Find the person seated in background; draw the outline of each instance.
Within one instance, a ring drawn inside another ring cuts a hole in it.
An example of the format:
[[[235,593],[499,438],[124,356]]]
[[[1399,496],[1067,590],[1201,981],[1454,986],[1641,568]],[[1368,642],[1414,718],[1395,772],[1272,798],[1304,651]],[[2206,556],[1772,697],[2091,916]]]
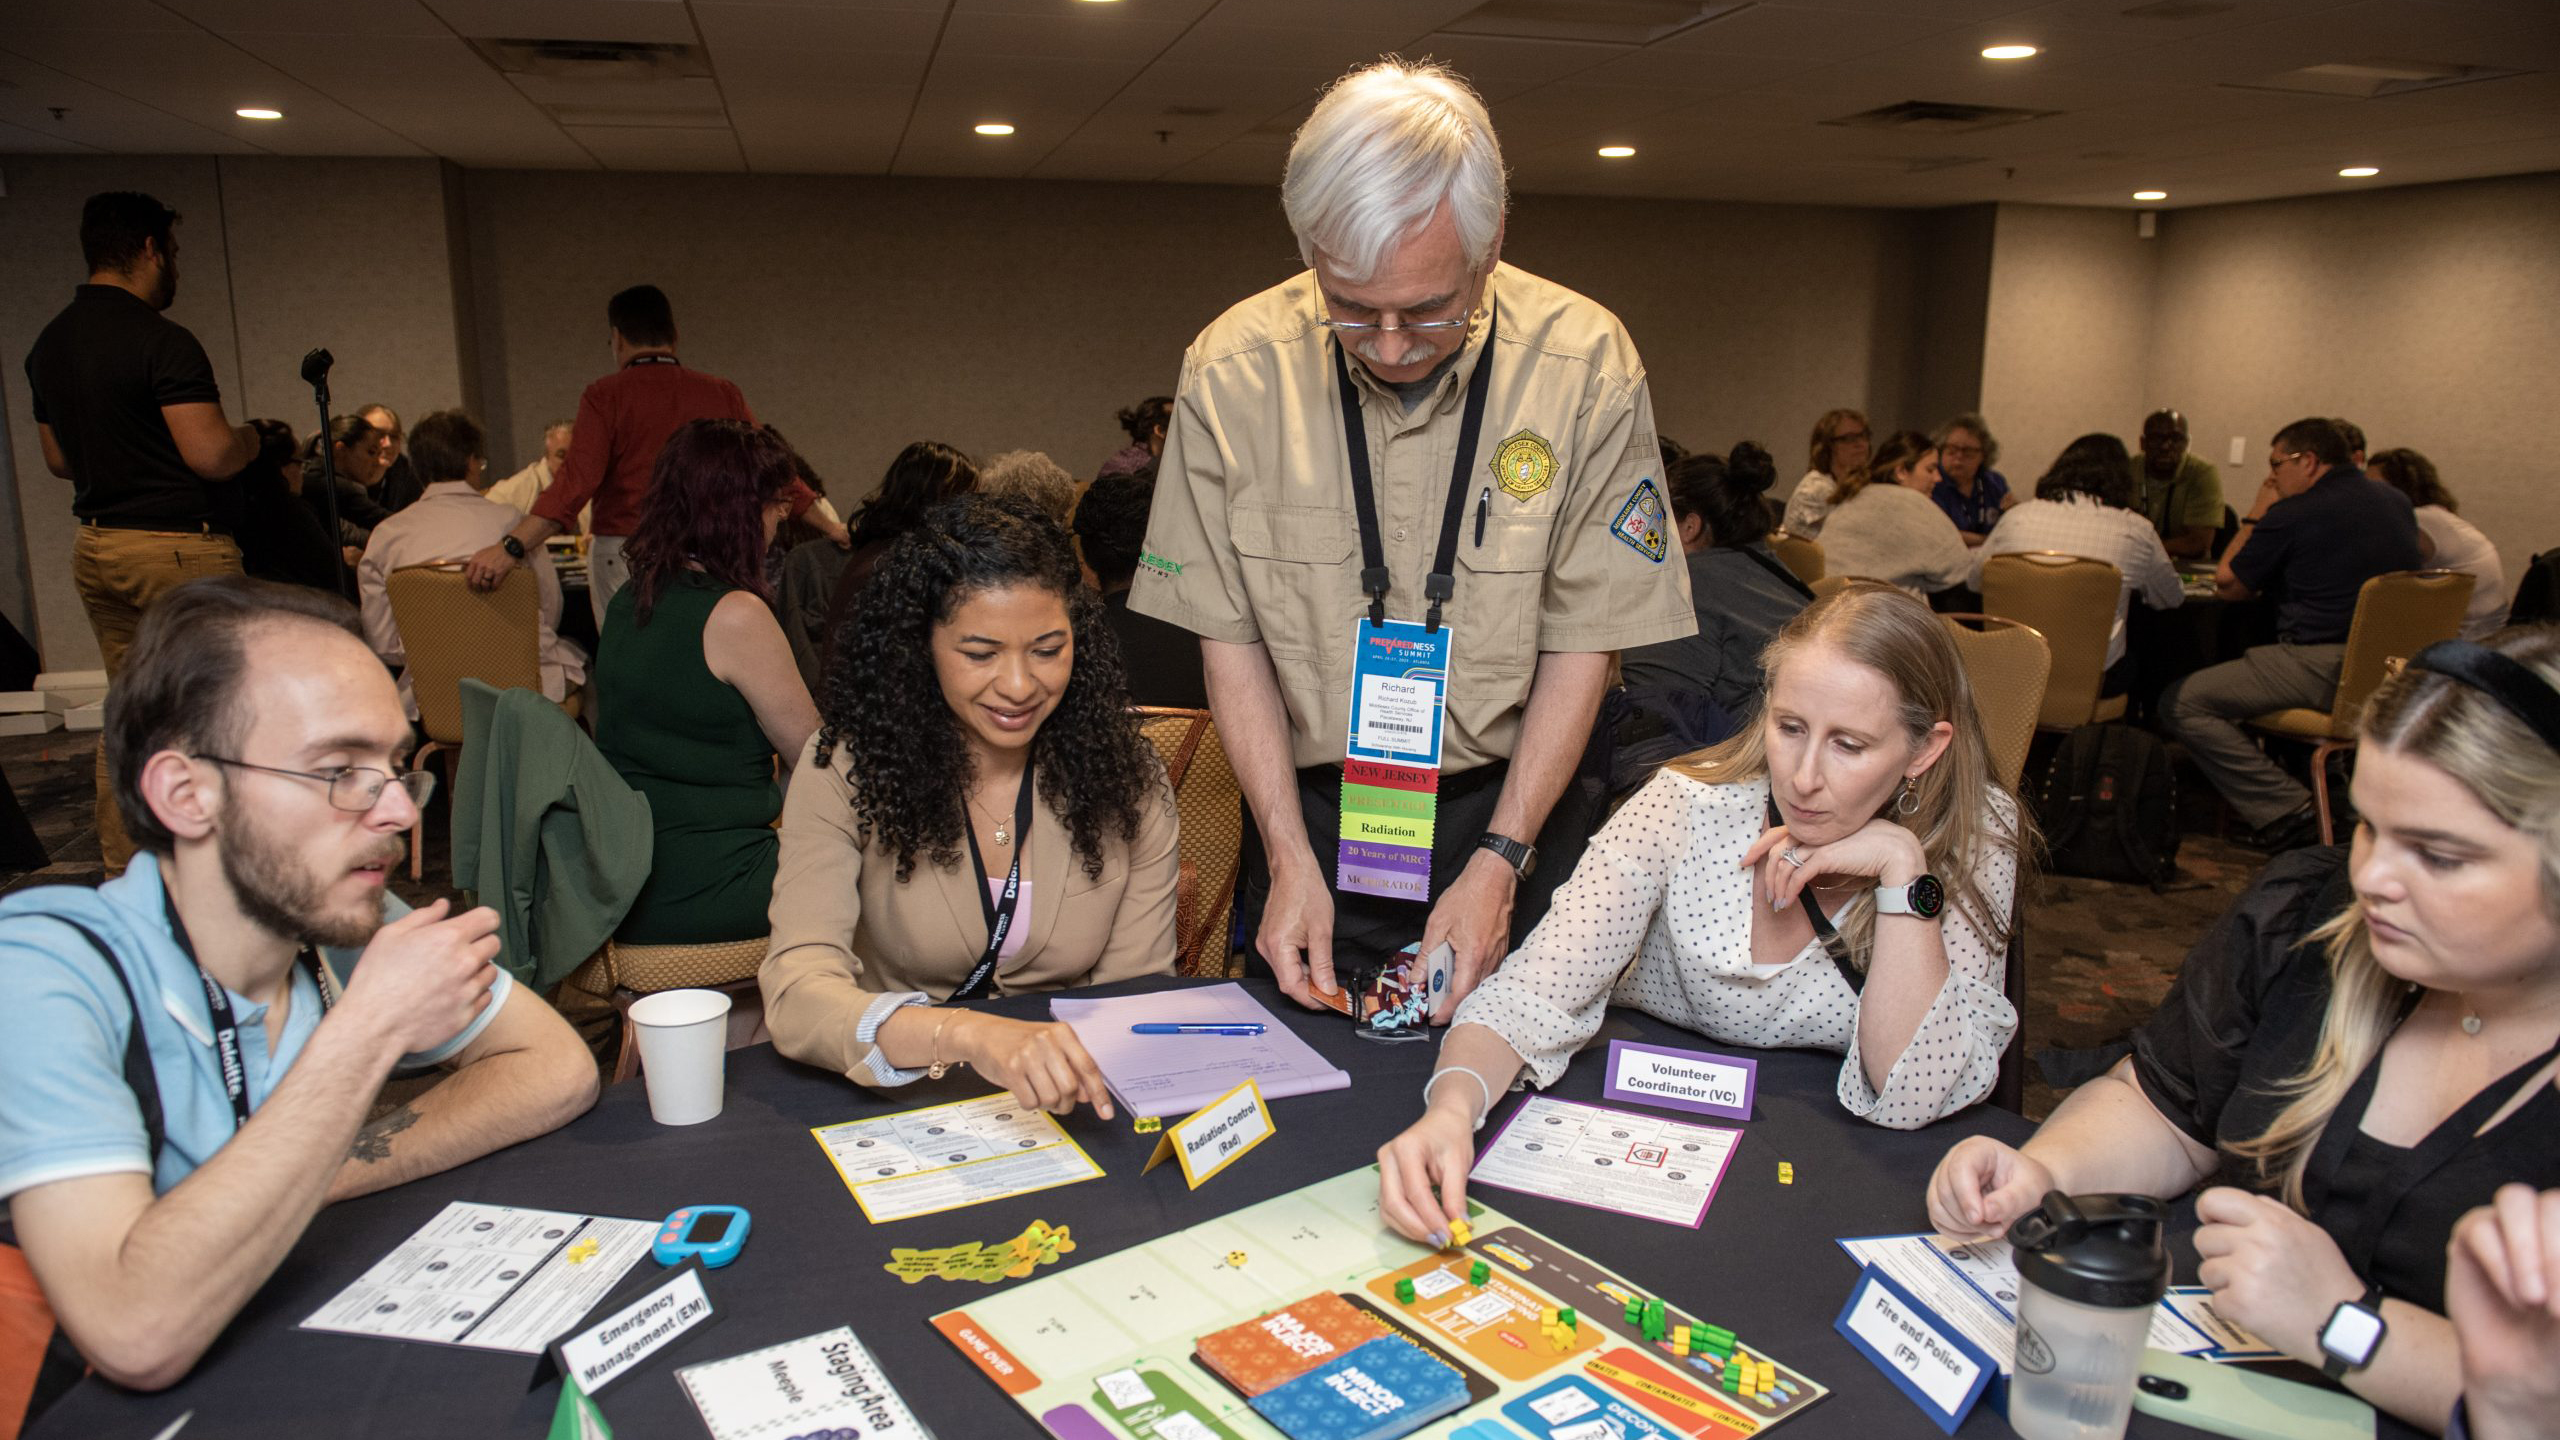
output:
[[[338,551],[320,518],[300,498],[304,481],[304,459],[292,426],[280,420],[264,419],[250,422],[261,440],[256,458],[227,484],[208,490],[216,520],[239,544],[244,572],[256,578],[327,591],[351,599],[351,572],[342,571]]]
[[[1969,583],[1979,591],[1984,563],[1992,557],[2012,553],[2052,552],[2104,562],[2115,567],[2121,580],[2106,650],[2100,696],[2124,695],[2130,684],[2132,664],[2127,654],[2126,627],[2131,598],[2138,595],[2156,611],[2181,606],[2185,595],[2175,566],[2148,520],[2133,509],[2130,456],[2114,436],[2095,432],[2071,442],[2035,486],[2035,497],[2001,517],[1987,541],[1975,551]]]
[[[2504,624],[2509,596],[2497,547],[2485,534],[2458,515],[2458,504],[2427,457],[2413,450],[2397,447],[2374,454],[2360,469],[2409,498],[2420,533],[2420,549],[2425,565],[2471,574],[2475,582],[2460,637],[2478,640]]]
[[[414,502],[422,492],[422,486],[404,449],[407,437],[399,415],[388,406],[377,403],[365,406],[356,413],[377,431],[383,473],[374,490],[374,498],[387,512],[396,514]]]
[[[1953,523],[1929,498],[1938,480],[1935,444],[1916,431],[1894,433],[1877,449],[1871,463],[1839,484],[1821,535],[1826,574],[1877,580],[1923,596],[1966,583],[1973,558]]]
[[[1153,396],[1117,413],[1116,420],[1129,438],[1129,443],[1106,459],[1097,472],[1096,479],[1131,473],[1153,466],[1161,455],[1173,405],[1171,396]]]
[[[2446,1313],[2460,1345],[2462,1394],[2445,1431],[2450,1440],[2551,1440],[2560,1434],[2560,1188],[2536,1192],[2528,1185],[2501,1186],[2492,1203],[2470,1211],[2456,1226],[2447,1252]]]
[[[2209,558],[2226,509],[2217,467],[2190,451],[2187,417],[2173,409],[2161,409],[2144,418],[2140,434],[2141,461],[2136,473],[2138,504],[2173,559]]]
[[[1838,487],[1853,476],[1863,477],[1870,456],[1871,432],[1867,419],[1858,410],[1843,408],[1826,412],[1814,425],[1810,446],[1810,469],[1800,480],[1785,505],[1781,527],[1786,533],[1807,540],[1819,539],[1827,515],[1837,501]]]
[[[491,485],[486,494],[491,501],[513,507],[521,513],[530,514],[533,503],[556,481],[568,454],[574,431],[573,423],[563,419],[546,427],[541,440],[542,450],[535,460],[508,477]],[[566,533],[585,534],[591,524],[593,505],[589,502]]]
[[[1757,721],[1729,740],[1665,767],[1601,828],[1549,912],[1513,955],[1459,1006],[1424,1094],[1424,1115],[1381,1150],[1381,1213],[1400,1234],[1438,1245],[1465,1210],[1464,1182],[1475,1157],[1473,1131],[1516,1078],[1551,1087],[1602,1024],[1609,1004],[1625,1004],[1720,1043],[1819,1049],[1843,1055],[1836,1095],[1848,1112],[1888,1128],[1915,1129],[1987,1095],[2019,1018],[2002,991],[2003,959],[2029,822],[1991,767],[1965,671],[1945,624],[1923,604],[1889,587],[1859,583],[1815,602],[1782,629],[1763,657],[1768,690]]]
[[[23,890],[0,903],[0,1186],[19,1245],[62,1331],[100,1374],[129,1388],[160,1390],[181,1379],[287,1256],[321,1206],[440,1171],[559,1127],[593,1103],[598,1075],[590,1053],[552,1009],[498,967],[497,917],[487,908],[452,915],[442,899],[414,913],[387,889],[433,777],[405,770],[412,737],[387,674],[361,640],[351,605],[311,590],[229,575],[177,586],[148,611],[108,701],[104,735],[122,821],[143,849],[122,877],[97,886]],[[391,1074],[420,1066],[446,1069],[448,1079],[369,1122],[366,1115]]]
[[[912,441],[892,461],[877,490],[857,509],[850,524],[851,550],[827,606],[821,628],[811,636],[819,662],[837,653],[835,638],[846,620],[859,609],[859,596],[892,544],[919,524],[926,513],[943,502],[978,489],[980,470],[972,459],[952,446],[934,441]],[[821,693],[822,687],[813,683],[812,694]],[[806,624],[805,612],[793,611]]]
[[[1995,467],[2001,451],[1983,416],[1969,411],[1944,423],[1935,436],[1939,458],[1939,477],[1930,497],[1956,526],[1965,544],[1973,548],[1981,545],[2004,513],[2026,498],[2013,493],[2005,477]]]
[[[2387,1327],[2379,1348],[2344,1383],[2372,1403],[2432,1432],[2446,1424],[2461,1368],[2447,1320],[2446,1247],[2458,1217],[2511,1182],[2560,1185],[2560,689],[2560,631],[2520,626],[2482,646],[2457,640],[2429,646],[2372,695],[2359,725],[2353,845],[2302,850],[2277,859],[2192,950],[2159,1012],[2136,1034],[2130,1058],[2074,1092],[2021,1149],[1981,1136],[1958,1143],[1939,1165],[1926,1194],[1932,1224],[1954,1237],[1997,1234],[2051,1190],[2178,1196],[2211,1180],[2196,1202],[2200,1275],[2221,1315],[2306,1364],[2323,1365],[2319,1333],[2342,1302],[2375,1309]]]
[[[1115,634],[1131,704],[1205,710],[1208,705],[1202,656],[1196,636],[1181,627],[1129,609],[1129,592],[1144,554],[1143,545],[1156,483],[1156,467],[1152,461],[1134,471],[1103,475],[1088,488],[1075,509],[1074,530],[1085,564],[1095,576],[1102,601],[1102,622]]]
[[[1014,450],[991,456],[980,468],[977,490],[993,497],[1018,496],[1048,516],[1064,531],[1071,527],[1077,497],[1074,477],[1042,451]]]
[[[658,456],[646,506],[625,550],[631,579],[608,607],[594,667],[596,745],[608,761],[650,803],[655,841],[650,876],[615,933],[624,943],[658,945],[735,942],[764,935],[779,846],[773,823],[782,809],[775,757],[797,755],[818,723],[815,708],[768,600],[763,565],[765,551],[799,493],[789,448],[748,421],[698,419],[676,427]]]
[[[2346,442],[2349,455],[2348,462],[2351,467],[2362,472],[2367,469],[2367,441],[2365,433],[2360,426],[2342,417],[2327,417],[2330,424],[2335,427]]]
[[[1688,455],[1666,466],[1665,487],[1676,521],[1698,623],[1696,636],[1627,649],[1621,656],[1622,679],[1629,690],[1670,690],[1704,695],[1733,723],[1752,719],[1761,691],[1760,655],[1771,638],[1812,600],[1812,592],[1778,560],[1768,541],[1769,508],[1765,497],[1776,478],[1774,462],[1762,447],[1744,440],[1725,458],[1703,453]]]
[[[366,638],[386,665],[400,672],[399,689],[407,716],[418,719],[413,677],[405,671],[408,659],[387,589],[390,574],[407,567],[464,562],[523,518],[513,507],[491,503],[483,491],[488,482],[484,433],[470,417],[456,409],[424,416],[408,443],[409,457],[424,488],[416,502],[376,525],[357,568],[357,585]],[[564,597],[546,553],[536,553],[529,561],[537,591],[534,643],[545,697],[558,703],[585,680],[586,656],[556,633]]]
[[[2347,440],[2328,420],[2311,417],[2285,426],[2270,441],[2269,472],[2216,571],[2216,593],[2227,602],[2272,592],[2277,599],[2279,644],[2252,647],[2240,658],[2198,671],[2173,683],[2160,697],[2159,717],[2252,832],[2246,842],[2273,852],[2309,844],[2320,825],[2309,792],[2272,761],[2243,727],[2251,717],[2293,707],[2325,709],[2332,703],[2361,586],[2377,575],[2417,568],[2421,561],[2414,507],[2397,489],[2372,483],[2351,464]]]
[[[325,527],[329,521],[324,482],[323,446],[328,449],[327,466],[334,473],[338,539],[351,570],[358,562],[374,526],[389,516],[373,496],[382,474],[382,455],[378,432],[360,416],[344,415],[333,418],[325,434],[315,434],[305,446],[303,499]]]
[[[771,945],[759,976],[767,1024],[781,1053],[873,1087],[896,1087],[963,1063],[1025,1104],[1063,1113],[1084,1103],[1111,1117],[1106,1085],[1069,1027],[941,1007],[940,1002],[1099,984],[1170,971],[1174,950],[1177,818],[1161,763],[1129,714],[1116,644],[1063,533],[1021,500],[969,495],[936,507],[890,550],[830,663],[824,726],[792,768],[771,909]]]

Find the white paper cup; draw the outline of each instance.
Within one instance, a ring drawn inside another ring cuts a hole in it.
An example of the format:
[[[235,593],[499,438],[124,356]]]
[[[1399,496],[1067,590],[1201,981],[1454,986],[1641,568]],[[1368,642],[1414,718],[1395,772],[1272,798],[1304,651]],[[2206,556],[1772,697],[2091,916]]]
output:
[[[681,1126],[709,1121],[722,1111],[724,1095],[725,1045],[730,996],[704,989],[677,989],[650,994],[636,1001],[627,1013],[635,1028],[652,1115],[659,1124]]]

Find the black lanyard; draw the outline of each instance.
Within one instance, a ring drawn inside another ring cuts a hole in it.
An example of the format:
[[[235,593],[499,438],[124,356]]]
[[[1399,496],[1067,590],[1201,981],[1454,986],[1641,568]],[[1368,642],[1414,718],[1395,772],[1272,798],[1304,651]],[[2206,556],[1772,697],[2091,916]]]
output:
[[[1494,324],[1489,316],[1485,340],[1468,387],[1464,416],[1432,572],[1427,576],[1425,592],[1429,602],[1425,632],[1437,633],[1443,605],[1454,594],[1454,563],[1467,489],[1477,450],[1493,361]],[[1385,600],[1392,583],[1384,555],[1360,398],[1351,376],[1345,347],[1337,342],[1335,358],[1349,465],[1363,554],[1362,589],[1370,598],[1369,621],[1374,628],[1386,624]]]
[[[974,824],[964,812],[964,828],[977,881],[975,889],[987,921],[989,933],[984,952],[963,983],[952,992],[946,1003],[973,1001],[988,994],[1005,939],[1012,927],[1018,905],[1022,854],[1027,845],[1027,831],[1032,818],[1034,789],[1030,765],[1026,763],[1015,807],[1012,863],[999,897],[990,893],[987,870],[974,833]]]
[[[229,1102],[235,1117],[235,1133],[250,1117],[247,1079],[235,1016],[225,987],[203,969],[172,896],[164,892],[164,906],[175,941],[194,967],[207,997],[215,1046]],[[306,944],[297,956],[297,963],[309,967],[324,1016],[332,1003],[316,949]]]
[[[2400,1202],[2477,1140],[2481,1126],[2500,1110],[2560,1052],[2558,1043],[2487,1085],[2415,1146],[2399,1152],[2388,1168],[2382,1196],[2364,1206],[2354,1234],[2337,1236],[2342,1253],[2358,1276],[2368,1275],[2382,1231]],[[2306,1178],[2317,1178],[2325,1194],[2335,1197],[2338,1173],[2376,1087],[2382,1054],[2380,1048],[2342,1098],[2315,1143],[2306,1167]],[[2392,1032],[2413,1012],[2423,993],[2414,989],[2403,1005]]]
[[[1798,896],[1820,943],[1854,994],[1862,994],[1866,974],[1853,963],[1850,947],[1824,912],[1810,883],[1800,889]],[[1773,798],[1767,804],[1767,814],[1770,826],[1774,828],[1784,823]]]

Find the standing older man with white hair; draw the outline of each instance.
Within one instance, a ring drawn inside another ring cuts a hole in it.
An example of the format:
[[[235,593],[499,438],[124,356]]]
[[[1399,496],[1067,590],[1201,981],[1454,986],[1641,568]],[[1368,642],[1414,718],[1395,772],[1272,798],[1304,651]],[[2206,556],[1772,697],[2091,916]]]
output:
[[[1590,735],[1612,650],[1695,633],[1683,566],[1675,565],[1644,370],[1622,325],[1595,302],[1499,262],[1508,192],[1498,143],[1479,97],[1446,68],[1387,60],[1337,81],[1296,136],[1283,183],[1283,202],[1309,270],[1228,310],[1187,351],[1131,607],[1201,635],[1211,706],[1268,857],[1269,890],[1255,946],[1293,999],[1333,987],[1335,947],[1376,962],[1408,942],[1452,948],[1450,985],[1432,1006],[1439,1023],[1542,912],[1596,818],[1560,801]]]

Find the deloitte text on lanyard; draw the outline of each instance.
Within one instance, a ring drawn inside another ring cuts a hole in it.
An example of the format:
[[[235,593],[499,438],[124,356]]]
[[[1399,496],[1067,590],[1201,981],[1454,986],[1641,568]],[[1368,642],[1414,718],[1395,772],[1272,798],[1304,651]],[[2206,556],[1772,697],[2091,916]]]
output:
[[[173,900],[164,894],[164,903],[174,939],[196,969],[208,1001],[213,1038],[229,1102],[235,1118],[235,1130],[244,1127],[251,1114],[246,1071],[234,1011],[224,986],[203,969]],[[323,1015],[333,1003],[317,951],[306,944],[296,961],[310,970]]]
[[[1335,356],[1349,467],[1362,547],[1361,585],[1370,602],[1367,616],[1355,622],[1354,667],[1341,798],[1336,883],[1338,891],[1417,901],[1430,899],[1432,850],[1453,634],[1440,623],[1443,606],[1454,593],[1453,569],[1467,488],[1474,463],[1493,363],[1493,329],[1491,320],[1470,383],[1437,547],[1424,592],[1429,605],[1423,624],[1387,619],[1385,601],[1392,584],[1384,553],[1359,395],[1339,343]]]
[[[976,888],[990,931],[983,954],[961,985],[954,990],[945,1003],[967,1002],[982,998],[992,989],[993,976],[1016,917],[1021,879],[1021,859],[1031,819],[1034,789],[1030,765],[1026,764],[1015,806],[1012,864],[1000,892],[992,891],[973,825],[964,814],[964,826],[978,883]]]

